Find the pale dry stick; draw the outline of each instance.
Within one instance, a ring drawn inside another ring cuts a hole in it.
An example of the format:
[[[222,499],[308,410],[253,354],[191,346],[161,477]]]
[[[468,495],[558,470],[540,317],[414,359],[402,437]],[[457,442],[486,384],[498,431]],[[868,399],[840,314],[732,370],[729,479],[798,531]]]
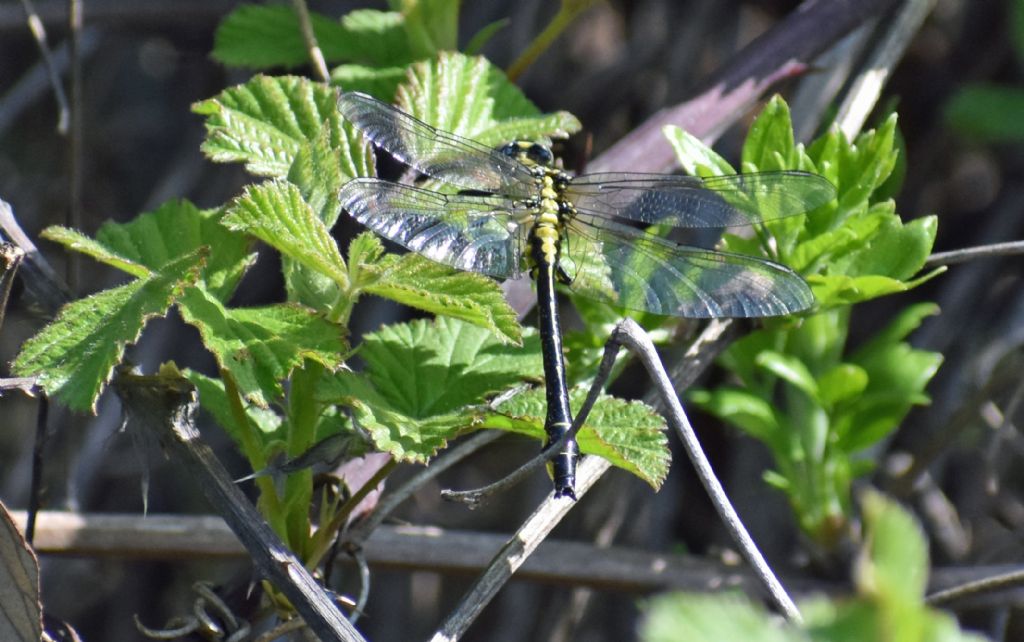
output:
[[[554,498],[552,491],[509,541],[498,551],[485,571],[477,579],[455,609],[431,639],[434,642],[446,642],[459,639],[510,578],[576,503],[573,499],[565,497]],[[581,460],[577,473],[577,494],[581,499],[611,466],[607,461],[597,457],[586,457]]]
[[[317,75],[322,82],[329,82],[330,77],[322,51],[318,44],[309,13],[305,0],[293,0],[293,6],[298,19],[303,39],[312,65]]]
[[[851,76],[857,68],[856,63],[869,43],[871,35],[877,28],[877,19],[867,22],[848,34],[813,61],[813,72],[802,79],[789,102],[795,141],[806,142],[812,139],[819,127],[835,104],[837,98],[847,85]]]
[[[936,0],[907,0],[897,11],[893,19],[884,22],[885,32],[878,46],[874,48],[870,56],[838,110],[837,122],[842,132],[851,140],[859,133],[877,102],[882,90],[892,71],[923,22],[935,5]]]
[[[50,82],[58,108],[58,123],[57,130],[62,135],[67,135],[69,124],[69,109],[66,96],[60,81],[59,73],[49,46],[46,31],[43,23],[33,5],[32,0],[21,0],[26,14],[30,30],[37,43],[43,63],[48,73]]]
[[[751,566],[762,585],[766,588],[773,603],[790,621],[799,622],[802,618],[798,609],[768,565],[731,504],[721,484],[718,480],[682,407],[654,346],[644,330],[632,319],[626,318],[616,328],[606,345],[606,350],[598,375],[595,379],[595,387],[602,386],[607,375],[606,366],[614,361],[614,353],[609,359],[609,353],[618,351],[619,346],[625,347],[635,354],[647,370],[660,394],[668,424],[677,433],[696,472],[718,514],[739,549],[741,554]]]

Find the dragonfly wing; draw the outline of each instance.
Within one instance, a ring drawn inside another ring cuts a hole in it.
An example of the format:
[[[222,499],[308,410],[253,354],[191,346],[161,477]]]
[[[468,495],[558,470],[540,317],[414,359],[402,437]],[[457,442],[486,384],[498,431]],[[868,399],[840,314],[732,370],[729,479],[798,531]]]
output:
[[[513,218],[507,201],[499,197],[459,195],[446,195],[405,185],[374,179],[355,179],[346,184],[340,192],[341,205],[358,221],[382,236],[431,259],[458,269],[504,278],[520,274],[525,231]]]
[[[520,198],[531,196],[536,191],[534,178],[528,168],[514,159],[482,144],[433,127],[385,103],[357,91],[341,94],[338,103],[339,109],[345,118],[359,128],[368,139],[404,163],[429,176],[462,188],[497,193]]]
[[[835,187],[827,180],[817,175],[798,171],[775,171],[703,178],[687,176],[635,173],[606,173],[588,174],[574,178],[565,193],[580,211],[585,210],[600,218],[623,218],[649,224],[665,224],[677,227],[701,228],[746,225],[806,212],[832,200],[836,193]]]
[[[562,249],[560,264],[572,280],[570,286],[573,291],[629,309],[690,318],[745,317],[762,317],[783,315],[806,309],[814,303],[813,294],[801,277],[784,266],[757,257],[719,252],[679,245],[629,227],[605,221],[588,222],[585,214],[569,223],[570,229]]]

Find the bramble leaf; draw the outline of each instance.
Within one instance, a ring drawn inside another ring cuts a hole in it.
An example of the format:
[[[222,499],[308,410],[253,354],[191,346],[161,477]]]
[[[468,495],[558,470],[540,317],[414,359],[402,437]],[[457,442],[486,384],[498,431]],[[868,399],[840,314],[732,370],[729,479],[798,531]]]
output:
[[[115,367],[122,359],[126,346],[137,341],[147,321],[154,317],[163,316],[187,286],[197,282],[206,250],[198,250],[167,264],[161,269],[144,278],[72,302],[63,307],[56,319],[24,344],[13,366],[14,372],[21,376],[36,376],[38,385],[72,409],[79,411],[95,410],[95,403],[103,387],[109,380]]]

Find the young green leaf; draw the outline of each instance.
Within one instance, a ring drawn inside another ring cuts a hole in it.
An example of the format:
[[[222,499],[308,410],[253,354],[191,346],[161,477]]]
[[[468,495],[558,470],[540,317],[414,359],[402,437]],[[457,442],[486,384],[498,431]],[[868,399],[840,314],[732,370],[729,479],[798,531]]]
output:
[[[657,490],[666,477],[671,458],[667,448],[664,419],[648,406],[640,402],[630,402],[608,396],[600,396],[577,437],[582,453],[597,455],[608,460],[613,465],[640,477]],[[543,428],[546,411],[545,391],[540,388],[535,388],[501,403],[496,409],[497,413],[487,413],[482,420],[479,427],[517,432],[541,440],[546,437]],[[583,388],[575,388],[570,393],[570,403],[574,415],[583,402],[588,391]]]
[[[215,162],[245,162],[248,170],[256,175],[278,177],[285,176],[304,143],[317,139],[324,128],[329,128],[338,140],[346,136],[355,145],[359,139],[341,131],[342,120],[336,106],[337,94],[332,88],[295,76],[256,76],[244,84],[225,90],[216,97],[193,104],[192,111],[206,117],[207,137],[201,148]]]
[[[59,243],[71,250],[79,252],[136,277],[145,278],[151,274],[150,269],[145,265],[129,257],[123,255],[102,243],[87,236],[75,230],[59,226],[52,226],[45,229],[41,234],[42,238]]]
[[[810,642],[812,638],[788,625],[780,625],[762,609],[755,606],[744,596],[736,594],[721,595],[674,593],[655,598],[646,605],[644,621],[641,627],[640,638],[644,642],[723,642],[727,641],[760,642]]]
[[[63,308],[56,319],[24,344],[12,368],[20,376],[36,376],[38,385],[72,409],[79,411],[95,410],[95,402],[116,365],[121,361],[126,346],[136,341],[149,318],[163,315],[181,294],[185,287],[196,282],[205,256],[205,250],[199,250],[173,261],[148,276],[70,303]]]
[[[226,226],[252,235],[277,249],[285,256],[317,272],[327,275],[342,288],[347,287],[348,281],[347,267],[328,229],[304,200],[297,187],[284,181],[270,181],[261,184],[247,187],[244,193],[228,207],[224,220]]]
[[[776,95],[767,103],[751,126],[744,143],[742,154],[742,165],[745,172],[749,166],[755,167],[760,171],[783,170],[796,168],[797,159],[790,113],[785,101]]]
[[[229,298],[246,270],[256,258],[250,251],[251,242],[242,235],[231,231],[222,224],[223,213],[219,210],[199,210],[191,202],[181,199],[166,202],[153,212],[145,213],[126,223],[105,222],[96,234],[97,241],[113,251],[153,270],[159,269],[167,263],[204,246],[210,248],[209,256],[201,274],[201,279],[207,290],[223,301]]]
[[[179,308],[184,319],[199,330],[205,345],[213,354],[221,368],[230,371],[244,399],[265,408],[271,400],[281,397],[283,393],[280,383],[307,358],[330,368],[339,366],[349,350],[338,327],[307,308],[292,304],[282,304],[258,308],[230,309],[199,288],[190,288],[179,302]]]
[[[502,72],[484,58],[466,56],[452,52],[441,52],[436,59],[419,63],[411,67],[407,83],[399,87],[396,97],[400,109],[438,128],[490,145],[500,145],[516,139],[541,139],[552,136],[563,137],[580,129],[580,121],[566,112],[543,115]]]
[[[662,131],[672,146],[679,162],[684,171],[689,175],[704,177],[716,175],[730,175],[736,173],[733,167],[722,157],[700,140],[677,126],[665,126]]]
[[[364,292],[387,298],[432,313],[464,320],[490,330],[503,342],[517,344],[521,341],[522,330],[515,313],[507,302],[501,289],[493,280],[478,274],[459,271],[432,261],[415,253],[410,253],[381,264],[364,268],[378,277],[376,281],[364,287]]]

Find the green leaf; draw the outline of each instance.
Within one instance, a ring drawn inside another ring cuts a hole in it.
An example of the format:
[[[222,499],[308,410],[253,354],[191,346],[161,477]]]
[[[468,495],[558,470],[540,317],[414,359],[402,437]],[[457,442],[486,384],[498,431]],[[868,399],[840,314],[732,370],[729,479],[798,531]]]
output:
[[[347,44],[350,52],[345,56],[346,60],[378,67],[403,67],[412,62],[423,57],[413,51],[406,33],[406,17],[400,13],[392,11],[380,11],[372,9],[356,9],[342,17],[342,24],[347,31]]]
[[[349,349],[341,335],[341,329],[307,308],[293,304],[281,304],[258,308],[228,309],[200,288],[190,288],[178,304],[184,320],[199,329],[205,346],[212,352],[221,368],[231,372],[244,399],[265,408],[270,400],[279,398],[284,394],[280,383],[307,358],[330,368],[339,367]]]
[[[345,91],[358,91],[374,96],[386,102],[392,102],[399,86],[407,78],[407,70],[406,66],[394,67],[374,67],[357,64],[347,64],[337,66],[331,70],[331,84],[341,88]]]
[[[387,298],[432,313],[460,319],[488,329],[506,343],[520,343],[522,330],[514,310],[508,304],[501,289],[493,280],[478,274],[458,271],[425,258],[415,253],[409,253],[379,265],[366,268],[377,275],[378,280],[364,288],[364,292]]]
[[[293,9],[287,5],[261,5],[247,4],[237,8],[223,20],[216,32],[212,57],[226,65],[260,69],[303,66],[309,63],[309,54]],[[309,15],[317,42],[327,62],[355,61],[364,63],[397,65],[411,62],[413,58],[405,38],[402,15],[396,13],[365,9],[354,11],[344,17],[340,23],[314,12]]]
[[[452,52],[441,52],[436,59],[415,64],[410,69],[408,81],[398,89],[396,100],[402,110],[440,129],[493,146],[517,139],[543,139],[547,137],[564,137],[581,129],[580,121],[566,112],[543,115],[502,72],[484,58],[467,56]]]
[[[535,333],[530,333],[522,347],[503,344],[489,331],[457,320],[442,317],[432,321],[422,320],[388,326],[365,336],[359,354],[366,363],[368,377],[381,396],[397,411],[414,418],[424,418],[449,412],[470,404],[481,403],[488,394],[500,392],[525,379],[537,379],[543,376],[539,340]]]
[[[42,238],[62,244],[68,249],[79,252],[136,277],[145,278],[152,273],[146,266],[128,257],[122,255],[96,240],[92,239],[78,231],[60,226],[52,226],[45,229],[41,234]]]
[[[425,463],[441,449],[445,447],[448,440],[458,436],[472,424],[474,417],[468,410],[423,418],[410,417],[392,409],[365,380],[352,373],[340,373],[337,380],[346,394],[338,400],[352,409],[355,423],[368,432],[376,449],[390,454],[398,461]]]
[[[329,231],[303,199],[297,187],[284,181],[272,181],[245,188],[245,192],[229,206],[223,222],[230,227],[252,235],[279,250],[282,254],[314,271],[327,275],[342,288],[347,287],[348,281],[347,267]]]
[[[786,448],[786,438],[779,423],[779,419],[772,405],[761,397],[747,390],[721,387],[713,390],[692,390],[688,395],[689,400],[703,410],[739,428],[751,436],[768,444],[773,450]]]
[[[692,593],[671,593],[654,598],[646,605],[644,619],[641,626],[640,639],[644,642],[808,642],[812,639],[788,625],[782,624],[740,594],[715,595]]]
[[[874,596],[895,606],[909,604],[920,604],[926,588],[928,565],[927,545],[924,534],[913,518],[895,502],[875,492],[866,492],[863,498],[862,507],[867,535],[868,547],[856,566],[854,575],[859,592]]]
[[[909,279],[921,269],[931,252],[937,230],[937,216],[928,216],[913,220],[904,225],[894,216],[886,219],[873,236],[869,244],[857,251],[851,253],[847,262],[840,268],[845,273],[853,276],[862,275],[881,275],[905,281]]]
[[[166,202],[153,212],[145,213],[126,223],[105,222],[96,234],[97,241],[118,254],[153,270],[158,270],[168,263],[205,246],[209,248],[209,255],[201,274],[201,280],[209,291],[222,301],[229,299],[242,276],[256,258],[250,251],[251,242],[242,235],[232,232],[224,224],[221,210],[199,210],[191,202],[181,199]]]
[[[897,154],[895,147],[896,115],[892,114],[877,129],[864,132],[851,144],[842,139],[837,153],[839,168],[837,183],[839,190],[839,210],[848,211],[868,201],[873,192],[885,182],[895,167]]]
[[[704,177],[718,175],[730,175],[736,173],[733,167],[722,157],[700,140],[677,126],[665,126],[662,131],[664,136],[668,139],[674,150],[680,165],[687,174]]]
[[[822,405],[829,408],[843,402],[853,400],[865,390],[868,384],[868,376],[865,370],[853,364],[844,363],[839,364],[825,372],[818,378],[817,385]]]
[[[424,462],[449,440],[477,421],[477,411],[467,406],[483,402],[488,395],[503,390],[524,379],[538,379],[542,373],[538,339],[532,333],[523,348],[503,345],[489,332],[457,320],[439,318],[433,321],[422,320],[387,327],[365,336],[360,353],[366,363],[366,374],[343,372],[324,382],[318,395],[322,400],[346,405],[354,409],[357,423],[369,431],[377,448],[399,459]]]
[[[453,51],[457,49],[459,2],[451,0],[402,0],[403,14],[405,18],[404,25],[408,41],[411,48],[417,57],[429,57],[440,51]]]
[[[1018,87],[972,84],[964,86],[950,99],[945,108],[945,119],[948,125],[960,134],[977,142],[986,143],[1019,143],[1024,141],[1024,121],[1019,117],[1024,111],[1024,90]]]
[[[326,129],[314,140],[304,143],[296,155],[287,175],[287,180],[298,188],[303,198],[316,213],[319,220],[329,229],[334,225],[341,211],[338,192],[345,183],[358,176],[371,176],[375,174],[375,166],[372,148],[362,135],[347,122],[339,129]]]
[[[914,280],[905,282],[888,277],[875,275],[854,277],[843,275],[811,275],[806,278],[821,309],[869,300],[889,294],[908,291],[944,272],[946,268],[940,267]]]
[[[318,139],[325,127],[336,133],[341,129],[342,118],[336,107],[337,93],[332,88],[295,76],[256,76],[244,84],[224,90],[216,97],[193,104],[192,111],[206,117],[207,137],[201,148],[215,162],[245,162],[247,170],[257,175],[280,177],[285,176],[304,143]],[[339,140],[347,134],[337,133],[331,138]]]
[[[899,311],[896,317],[882,330],[871,337],[855,354],[857,359],[864,359],[878,350],[884,350],[888,345],[896,343],[905,338],[920,326],[927,317],[939,314],[939,308],[935,303],[925,302],[912,305]]]
[[[665,420],[648,406],[640,402],[629,402],[609,396],[601,396],[577,436],[581,451],[586,454],[598,455],[612,464],[641,478],[655,489],[659,488],[667,474],[670,460],[665,433]],[[498,414],[489,414],[483,418],[480,427],[517,432],[541,440],[546,438],[543,428],[546,412],[546,392],[541,388],[535,388],[505,401],[496,408]],[[570,393],[570,401],[573,414],[577,412],[588,392],[585,388],[575,388]]]
[[[53,322],[24,344],[12,367],[17,376],[36,376],[38,385],[72,409],[78,411],[95,410],[95,402],[116,365],[121,361],[126,345],[137,340],[146,322],[151,318],[164,315],[186,287],[198,279],[205,251],[200,250],[169,263],[151,275],[67,304]]]
[[[752,124],[745,140],[742,152],[742,165],[746,172],[749,165],[755,167],[760,171],[793,169],[796,159],[794,137],[789,109],[784,101],[777,95],[772,97]]]
[[[806,365],[796,357],[770,350],[765,350],[756,356],[756,363],[760,366],[804,392],[813,399],[819,400],[819,393],[817,383]]]
[[[224,65],[262,69],[273,67],[294,67],[308,64],[309,57],[294,10],[289,5],[266,5],[246,4],[238,7],[223,20],[216,30],[212,57]],[[326,59],[331,60],[338,58],[338,53],[331,47],[336,43],[346,43],[347,31],[338,23],[322,15],[311,13],[310,18],[316,38]]]
[[[798,244],[788,256],[788,265],[797,271],[806,274],[830,267],[830,261],[862,248],[890,216],[895,216],[891,213],[874,212],[847,218],[839,227],[816,235]]]

